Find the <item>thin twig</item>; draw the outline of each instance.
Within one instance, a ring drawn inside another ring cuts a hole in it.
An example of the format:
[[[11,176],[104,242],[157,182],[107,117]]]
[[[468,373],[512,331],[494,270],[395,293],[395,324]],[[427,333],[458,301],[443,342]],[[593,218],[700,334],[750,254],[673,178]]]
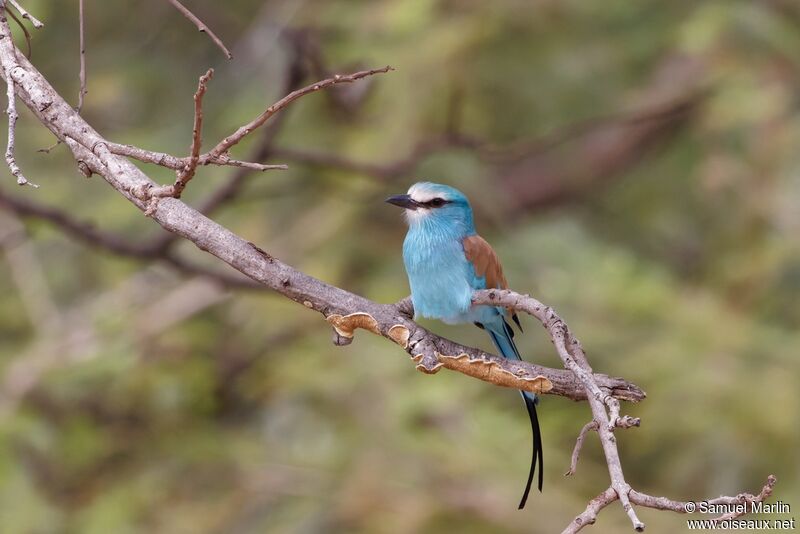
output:
[[[730,511],[712,520],[718,522],[733,519],[754,511],[754,504],[763,502],[772,495],[777,479],[774,475],[770,475],[758,495],[744,493],[734,496],[723,496],[701,501],[709,507],[725,505],[732,507]],[[630,495],[631,501],[638,505],[661,510],[668,510],[680,513],[687,513],[699,511],[697,507],[699,501],[677,501],[662,497],[651,496],[631,489]],[[740,507],[732,505],[745,505]]]
[[[143,162],[153,164],[178,171],[184,169],[189,162],[189,158],[183,158],[171,155],[166,153],[146,150],[132,145],[109,142],[105,143],[111,153],[123,156],[130,157]],[[264,164],[228,158],[222,156],[214,159],[205,159],[201,156],[198,162],[199,165],[209,165],[239,167],[257,171],[280,170],[285,170],[289,167],[284,164]]]
[[[270,170],[288,170],[289,166],[285,164],[264,164],[225,158],[221,158],[213,162],[214,164],[228,166],[243,168],[255,171],[262,172]]]
[[[620,405],[618,401],[611,396],[607,396],[604,400],[604,402],[608,408],[609,416],[609,430],[613,431],[615,427],[617,427],[618,423],[620,420]]]
[[[22,18],[30,21],[35,28],[40,29],[45,25],[43,23],[34,17],[28,12],[20,6],[16,0],[5,0],[10,4],[19,12]]]
[[[79,78],[80,84],[78,99],[77,112],[81,114],[84,102],[84,98],[87,92],[87,83],[86,66],[85,51],[84,0],[79,0],[79,42],[80,52],[79,56],[80,60]]]
[[[8,14],[16,23],[23,33],[26,41],[26,56],[29,60],[32,54],[31,39],[31,35],[26,26],[19,19],[14,13],[13,10],[5,10]]]
[[[581,430],[576,441],[571,458],[570,468],[563,476],[571,476],[576,472],[578,459],[586,436],[590,430],[597,430],[598,424],[597,422],[593,420],[586,424]]]
[[[263,113],[225,138],[200,159],[215,159],[225,154],[245,137],[261,126],[272,116],[296,100],[306,95],[337,84],[354,82],[360,79],[380,73],[385,73],[394,70],[390,65],[382,68],[366,70],[347,75],[336,75],[332,77],[315,83],[294,91],[290,93],[277,102],[268,107]]]
[[[37,188],[37,185],[27,180],[17,163],[14,155],[15,145],[15,130],[18,114],[16,110],[15,91],[15,83],[13,79],[12,71],[16,66],[16,49],[11,41],[11,31],[5,16],[6,8],[4,4],[0,3],[0,24],[4,33],[9,37],[0,41],[0,46],[8,55],[9,61],[3,65],[7,87],[7,112],[8,124],[7,147],[5,153],[5,159],[10,171],[12,175],[16,177],[17,184],[21,186],[27,185]]]
[[[4,252],[6,262],[9,268],[10,280],[16,285],[21,304],[29,319],[31,324],[39,333],[40,338],[46,338],[60,322],[60,314],[49,290],[47,280],[43,272],[42,264],[23,224],[14,213],[0,213],[0,252]]]
[[[388,72],[393,69],[390,65],[382,68],[366,70],[346,75],[337,75],[294,91],[269,107],[258,117],[229,136],[225,138],[209,152],[197,158],[196,162],[192,165],[191,158],[176,158],[168,154],[152,152],[128,145],[105,144],[111,153],[126,155],[145,161],[185,171],[198,165],[216,164],[221,165],[230,165],[232,161],[236,161],[235,165],[257,170],[280,169],[288,168],[284,166],[266,166],[258,164],[240,162],[229,159],[228,150],[248,135],[260,127],[271,117],[296,100],[306,95],[340,83],[350,83],[375,74]],[[180,175],[173,186],[160,186],[149,190],[149,197],[154,198],[180,195],[186,184]],[[155,204],[151,203],[145,214],[151,214]],[[198,102],[196,98],[196,107]]]
[[[208,216],[236,198],[244,189],[251,171],[249,167],[242,165],[220,186],[199,203],[197,208],[200,213]],[[274,142],[286,122],[288,113],[282,113],[277,116],[263,129],[259,139],[252,148],[247,160],[256,161],[263,161],[273,155]],[[296,40],[290,40],[292,55],[286,66],[285,78],[281,94],[287,94],[298,88],[306,75],[304,65],[301,43]],[[176,234],[167,232],[153,239],[150,244],[154,250],[162,251],[170,248],[181,237]]]
[[[702,502],[710,506],[719,505],[745,505],[734,509],[712,520],[718,523],[735,518],[754,511],[754,504],[763,502],[771,495],[777,480],[774,475],[769,475],[765,484],[758,495],[746,493],[735,496],[723,496]],[[598,514],[601,510],[619,498],[613,487],[609,487],[602,493],[591,500],[584,511],[580,514],[563,530],[562,534],[574,534],[582,530],[585,526],[594,524]],[[659,510],[671,511],[682,514],[697,511],[697,502],[681,501],[675,501],[667,498],[648,495],[631,489],[629,493],[630,502],[637,505]]]
[[[214,70],[210,68],[205,74],[199,78],[198,87],[194,95],[194,112],[193,135],[190,150],[190,157],[189,162],[185,170],[181,172],[179,182],[175,182],[178,189],[178,183],[182,184],[176,192],[179,196],[181,191],[194,174],[198,164],[202,140],[202,125],[203,117],[202,100],[207,88],[208,82],[213,78]]]
[[[263,287],[241,276],[232,275],[203,267],[188,261],[169,250],[164,249],[160,250],[153,247],[148,243],[138,243],[119,235],[96,228],[93,224],[73,218],[69,213],[7,193],[0,187],[0,209],[13,213],[20,217],[46,221],[61,232],[90,247],[104,250],[120,256],[127,257],[142,261],[160,261],[177,270],[188,274],[203,276],[231,289],[263,289]]]
[[[223,52],[229,60],[233,58],[232,55],[218,36],[212,31],[196,16],[180,2],[177,0],[168,0],[171,4],[196,26],[199,31],[208,35],[212,40]]]
[[[53,144],[47,147],[40,148],[36,150],[36,152],[41,153],[48,154],[54,149],[62,143],[63,142],[59,139]]]
[[[172,196],[179,199],[188,182],[194,177],[199,160],[200,150],[202,143],[202,125],[203,117],[202,100],[207,88],[208,83],[213,77],[214,71],[211,67],[206,73],[199,78],[197,90],[194,95],[194,116],[192,140],[188,162],[184,168],[176,172],[177,176],[174,184],[170,187],[166,187],[165,195]]]
[[[574,519],[562,532],[562,534],[575,534],[587,525],[593,525],[596,521],[597,516],[601,510],[618,499],[616,491],[610,487],[589,501],[585,510]]]

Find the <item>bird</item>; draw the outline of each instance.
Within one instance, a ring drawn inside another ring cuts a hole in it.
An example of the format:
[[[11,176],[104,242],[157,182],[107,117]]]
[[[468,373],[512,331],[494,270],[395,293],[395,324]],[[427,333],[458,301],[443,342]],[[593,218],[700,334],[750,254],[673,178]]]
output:
[[[523,331],[517,315],[501,307],[472,304],[473,291],[485,289],[506,289],[508,285],[497,255],[487,241],[477,234],[470,203],[464,194],[451,186],[429,182],[418,182],[411,186],[406,194],[391,196],[384,201],[404,209],[408,229],[402,248],[405,269],[408,277],[415,316],[440,320],[449,324],[473,323],[488,333],[495,347],[504,358],[522,360],[514,341],[514,331],[507,321],[508,317]],[[518,508],[523,509],[527,501],[538,462],[538,490],[543,491],[543,455],[541,434],[536,408],[539,398],[529,391],[521,391],[532,427],[533,451],[527,483]]]

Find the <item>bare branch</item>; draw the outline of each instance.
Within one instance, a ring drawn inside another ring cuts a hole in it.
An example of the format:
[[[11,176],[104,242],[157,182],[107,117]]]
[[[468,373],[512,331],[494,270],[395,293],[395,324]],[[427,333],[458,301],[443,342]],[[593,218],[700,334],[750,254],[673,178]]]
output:
[[[618,495],[614,489],[610,487],[602,493],[593,498],[588,504],[585,510],[574,519],[562,532],[562,534],[575,534],[587,525],[593,525],[596,521],[597,516],[600,511],[607,506],[618,499]]]
[[[249,167],[241,166],[219,187],[199,203],[198,210],[205,215],[209,215],[237,197],[243,190],[250,172]],[[247,159],[259,162],[272,156],[274,141],[286,121],[287,113],[277,115],[263,130],[259,140],[253,147]],[[292,55],[290,60],[287,64],[283,89],[284,94],[291,92],[299,87],[305,76],[302,48],[303,40],[290,39]],[[151,244],[154,250],[164,251],[170,248],[181,237],[176,234],[167,232],[155,238]]]
[[[42,268],[42,264],[37,257],[36,250],[20,220],[12,213],[0,213],[0,252],[4,252],[5,258],[9,267],[10,279],[17,287],[22,307],[26,311],[30,324],[38,331],[41,338],[47,338],[60,323],[60,314],[50,292],[47,281]]]
[[[202,141],[202,122],[203,118],[202,99],[207,89],[207,85],[214,73],[214,69],[208,69],[205,75],[199,77],[198,87],[194,95],[194,119],[192,143],[190,149],[190,158],[186,168],[182,172],[175,184],[176,194],[179,198],[181,192],[187,183],[193,176],[197,167]]]
[[[169,195],[179,199],[187,184],[193,177],[197,168],[202,140],[202,125],[203,117],[202,100],[207,88],[208,82],[213,78],[214,70],[210,68],[206,73],[199,78],[198,87],[194,95],[194,118],[192,138],[192,142],[190,148],[190,154],[188,162],[184,168],[177,172],[177,176],[173,185],[169,187],[164,187],[161,196]]]
[[[571,462],[569,470],[563,476],[571,476],[576,472],[578,459],[585,439],[589,431],[593,430],[597,430],[598,424],[597,422],[593,420],[586,424],[581,430],[576,441],[571,458]]]
[[[78,113],[80,114],[82,110],[84,102],[84,98],[87,92],[86,60],[85,55],[85,28],[84,5],[84,0],[79,0],[79,45],[80,51],[79,56],[80,60],[79,79],[80,84],[77,109]]]
[[[30,21],[34,27],[38,29],[43,28],[44,24],[33,16],[19,5],[19,3],[15,0],[6,0],[8,4],[11,4],[20,14],[22,18]]]
[[[777,480],[774,475],[769,475],[765,484],[758,495],[746,493],[735,496],[723,496],[702,502],[710,506],[719,505],[742,505],[738,509],[722,515],[712,520],[719,523],[756,511],[754,505],[765,501],[772,493]],[[600,510],[618,499],[617,495],[613,488],[609,488],[590,501],[586,509],[571,522],[561,534],[573,534],[594,523]],[[676,501],[663,497],[657,497],[641,493],[631,489],[629,493],[630,500],[633,504],[659,510],[670,511],[683,514],[696,511],[697,501]]]
[[[639,419],[619,415],[620,408],[617,399],[603,393],[595,382],[594,375],[580,343],[555,311],[534,298],[507,290],[485,290],[474,293],[473,302],[479,304],[499,306],[527,313],[537,318],[549,333],[558,353],[564,364],[579,380],[585,389],[594,419],[582,429],[574,450],[569,475],[575,470],[578,453],[588,430],[597,430],[605,454],[612,486],[591,501],[584,512],[577,517],[563,532],[576,532],[594,521],[598,512],[613,501],[619,499],[635,530],[644,531],[644,525],[638,518],[631,503],[667,510],[685,511],[684,503],[679,503],[660,497],[653,497],[633,491],[624,478],[614,433],[615,428],[628,428],[639,425]],[[770,474],[767,484],[758,497],[746,494],[735,497],[736,502],[760,502],[770,495],[776,479]],[[720,502],[727,502],[732,498],[722,497]],[[724,516],[718,520],[731,518]]]
[[[212,31],[196,16],[179,1],[177,0],[166,0],[171,4],[188,19],[193,23],[201,33],[206,33],[211,39],[222,51],[229,60],[233,58],[232,55],[218,36]]]
[[[717,498],[706,500],[702,502],[710,506],[725,505],[732,506],[741,504],[731,511],[713,519],[718,523],[727,520],[733,519],[756,511],[754,507],[755,503],[762,503],[772,494],[777,478],[773,475],[769,475],[766,482],[758,494],[743,493],[735,496],[721,496]],[[661,497],[655,497],[632,490],[630,494],[632,502],[638,505],[656,509],[673,511],[679,513],[684,513],[697,511],[697,501],[676,501]]]
[[[18,185],[28,185],[37,189],[38,185],[27,180],[17,163],[14,155],[16,126],[18,115],[16,108],[14,82],[10,72],[17,67],[16,60],[16,49],[11,40],[11,32],[5,15],[6,9],[5,4],[0,4],[0,25],[5,38],[0,43],[3,52],[9,59],[2,64],[7,84],[7,114],[8,124],[7,145],[5,153],[5,159],[11,173],[16,179]]]
[[[231,159],[228,154],[229,149],[261,126],[271,117],[294,101],[303,96],[340,83],[350,83],[369,76],[390,71],[392,67],[388,66],[383,68],[361,71],[346,75],[336,75],[292,92],[268,108],[264,113],[223,140],[209,152],[201,156],[194,154],[188,158],[177,158],[165,153],[148,151],[134,146],[103,142],[112,154],[129,156],[144,162],[151,163],[181,171],[175,183],[171,186],[162,186],[151,189],[148,194],[153,198],[172,196],[179,197],[189,179],[193,176],[196,165],[223,165],[236,166],[260,171],[289,168],[284,165],[267,165],[240,161]],[[199,125],[202,121],[202,96],[206,89],[208,78],[202,77],[195,98],[195,135],[191,149],[199,148]],[[146,213],[149,215],[154,204],[151,203]],[[190,168],[192,174],[186,174]]]
[[[285,170],[289,169],[289,166],[285,164],[264,164],[227,158],[221,158],[212,162],[214,165],[237,167],[259,172],[264,172],[270,170]]]
[[[202,276],[230,289],[264,289],[263,287],[242,276],[230,275],[196,265],[161,247],[156,246],[152,243],[136,243],[116,234],[100,230],[90,223],[74,219],[66,212],[5,193],[0,187],[0,207],[21,217],[39,219],[52,224],[55,228],[82,243],[91,247],[101,249],[119,255],[142,261],[160,261],[180,272]]]
[[[37,152],[40,153],[48,154],[54,149],[62,143],[63,142],[59,139],[53,144],[47,147],[42,147],[44,148],[37,149]]]
[[[23,33],[26,41],[26,56],[29,60],[32,54],[31,41],[31,35],[27,28],[14,13],[13,10],[7,10],[6,12],[16,23]]]
[[[3,189],[0,189],[0,207],[16,214],[21,217],[31,217],[49,222],[55,227],[84,243],[105,249],[116,254],[145,259],[152,259],[152,255],[146,248],[130,242],[120,236],[99,230],[92,224],[76,220],[63,211],[5,193]]]
[[[354,82],[360,79],[380,73],[385,73],[394,70],[390,65],[382,68],[365,70],[346,75],[336,75],[299,89],[290,93],[277,102],[268,107],[263,113],[225,138],[201,158],[212,160],[219,158],[245,137],[260,127],[272,116],[296,100],[306,95],[337,84]]]
[[[151,151],[130,145],[115,143],[109,141],[107,144],[109,151],[115,154],[133,158],[143,162],[153,164],[178,171],[184,169],[187,165],[190,158],[181,158],[162,152]],[[206,159],[200,158],[197,164],[204,165],[210,165],[240,167],[257,171],[280,170],[285,170],[289,167],[284,164],[264,164],[233,159],[222,156],[214,159]]]
[[[593,379],[593,374],[580,343],[571,333],[565,322],[548,306],[531,297],[518,294],[511,291],[484,290],[475,293],[472,301],[476,304],[487,304],[506,307],[527,313],[538,319],[548,332],[565,367],[571,371],[585,389],[602,444],[611,480],[611,486],[616,493],[635,530],[640,531],[644,530],[644,525],[638,518],[629,500],[628,494],[631,489],[624,477],[613,431],[616,424],[616,417],[612,419],[606,411],[606,395],[602,392]]]

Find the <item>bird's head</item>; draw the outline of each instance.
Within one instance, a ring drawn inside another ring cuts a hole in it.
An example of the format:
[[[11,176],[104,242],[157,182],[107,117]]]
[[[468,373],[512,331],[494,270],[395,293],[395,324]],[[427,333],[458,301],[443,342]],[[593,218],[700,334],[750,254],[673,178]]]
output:
[[[426,223],[453,224],[462,227],[466,233],[474,232],[472,209],[466,196],[458,190],[450,186],[428,182],[420,182],[411,186],[406,194],[393,196],[386,199],[387,202],[403,208],[408,222],[410,226]]]

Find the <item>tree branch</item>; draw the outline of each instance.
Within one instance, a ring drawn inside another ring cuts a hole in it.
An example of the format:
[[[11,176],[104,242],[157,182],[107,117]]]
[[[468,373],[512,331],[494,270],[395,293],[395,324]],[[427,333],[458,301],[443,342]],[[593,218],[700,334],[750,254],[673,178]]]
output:
[[[218,143],[213,149],[203,156],[201,160],[216,160],[225,154],[245,137],[261,126],[272,116],[296,100],[308,94],[342,83],[351,83],[366,77],[381,73],[385,73],[394,70],[390,65],[382,68],[365,70],[346,75],[337,74],[332,77],[325,79],[292,92],[270,106],[260,115],[247,124],[241,127]]]
[[[80,64],[79,73],[79,82],[80,84],[78,98],[77,110],[80,115],[83,107],[85,95],[87,94],[87,80],[86,69],[85,46],[85,28],[84,5],[84,0],[79,0],[79,60]]]
[[[14,13],[13,10],[6,10],[6,12],[15,22],[21,30],[25,38],[26,44],[26,56],[29,60],[32,54],[31,41],[31,35],[27,28]]]
[[[233,289],[264,289],[262,286],[242,276],[235,276],[202,267],[183,259],[175,253],[155,242],[136,243],[116,234],[97,229],[93,224],[75,219],[66,212],[9,194],[0,187],[0,208],[5,209],[21,217],[38,219],[48,222],[61,232],[88,246],[105,250],[112,253],[142,261],[160,261],[180,272],[205,277],[225,287]]]
[[[389,65],[383,68],[360,71],[351,74],[334,76],[293,91],[266,109],[261,115],[222,140],[210,151],[204,155],[194,154],[187,158],[179,158],[166,153],[146,150],[138,147],[104,141],[109,151],[114,154],[127,156],[146,163],[150,163],[183,172],[190,167],[200,165],[227,165],[262,171],[276,169],[287,169],[287,165],[267,165],[230,159],[228,150],[248,135],[260,127],[270,118],[293,102],[301,97],[337,84],[353,82],[369,76],[394,70]],[[195,129],[198,133],[198,107],[201,103],[208,79],[202,77],[195,98]],[[160,188],[150,192],[161,197],[169,194],[166,188]],[[193,141],[192,150],[199,147]],[[200,119],[202,122],[202,110],[200,110]]]
[[[172,186],[164,186],[159,196],[172,196],[176,198],[180,198],[181,194],[194,175],[198,164],[201,145],[202,143],[202,122],[203,118],[202,99],[207,89],[207,85],[214,73],[214,69],[209,69],[206,73],[198,79],[198,87],[194,95],[194,118],[192,140],[188,162],[185,167],[178,172],[175,182]]]
[[[151,151],[130,145],[111,142],[106,143],[110,151],[114,154],[133,158],[143,162],[153,164],[178,171],[184,169],[187,165],[190,158],[181,158],[165,153],[155,151]],[[210,165],[240,167],[258,171],[277,170],[285,170],[289,167],[284,164],[263,164],[238,160],[222,156],[215,158],[205,158],[201,157],[197,160],[199,165]]]
[[[222,51],[229,60],[234,58],[219,37],[212,31],[196,16],[178,0],[166,0],[170,3],[182,14],[196,26],[201,33],[206,33],[211,39]]]
[[[16,107],[14,85],[11,71],[17,67],[16,58],[16,48],[12,42],[11,31],[6,18],[6,5],[4,0],[0,5],[0,25],[4,39],[0,43],[2,49],[7,60],[3,62],[4,77],[7,81],[7,108],[6,112],[8,121],[7,147],[5,153],[5,159],[10,172],[16,179],[17,184],[21,186],[28,185],[35,188],[39,186],[27,180],[17,163],[14,155],[16,124],[18,117]],[[18,8],[24,18],[28,13]]]
[[[741,509],[724,514],[712,520],[718,523],[727,520],[736,518],[748,513],[755,511],[754,504],[762,502],[770,496],[777,481],[775,475],[770,475],[758,495],[745,493],[734,496],[723,496],[703,501],[709,505],[742,505]],[[618,499],[618,496],[613,488],[609,488],[590,501],[586,509],[573,520],[561,534],[573,534],[578,532],[586,526],[594,524],[598,514],[601,510]],[[681,502],[662,497],[657,497],[641,493],[631,489],[629,495],[631,502],[639,506],[660,510],[671,511],[682,514],[695,511],[696,501]]]
[[[619,417],[620,409],[618,400],[604,393],[598,385],[586,358],[581,344],[554,310],[534,298],[507,290],[485,290],[474,293],[473,303],[503,307],[527,313],[540,321],[549,334],[564,365],[577,377],[584,388],[593,414],[593,421],[583,427],[577,440],[568,475],[575,471],[579,451],[588,430],[597,430],[606,459],[612,486],[592,500],[584,511],[565,529],[563,533],[575,533],[588,524],[593,524],[599,511],[615,500],[619,500],[636,531],[644,531],[645,525],[638,518],[632,504],[673,511],[685,511],[685,503],[678,503],[662,497],[653,497],[634,491],[624,477],[614,434],[615,428],[628,428],[639,425],[639,420],[628,416]],[[767,484],[758,496],[744,494],[735,498],[738,502],[763,500],[770,495],[776,479],[770,474]],[[728,502],[729,497],[721,497],[722,502]],[[718,520],[732,518],[724,516]]]
[[[220,186],[199,203],[198,211],[208,216],[237,197],[241,192],[251,171],[247,166],[239,168]],[[291,57],[286,66],[282,94],[286,94],[298,88],[306,75],[303,59],[303,39],[288,33]],[[258,162],[263,161],[273,155],[273,143],[286,121],[287,113],[285,112],[275,117],[262,131],[261,137],[252,149],[247,159]],[[180,237],[176,234],[167,232],[153,239],[150,244],[154,250],[161,251],[169,249]]]
[[[531,297],[505,290],[485,290],[474,293],[473,302],[477,304],[486,304],[505,307],[527,313],[539,320],[548,332],[565,367],[575,375],[585,390],[605,455],[611,481],[611,487],[615,492],[636,531],[644,531],[644,525],[638,518],[630,502],[628,495],[630,488],[624,477],[613,431],[619,418],[615,416],[610,417],[606,410],[607,404],[611,409],[613,415],[618,415],[619,406],[611,401],[608,395],[601,391],[594,379],[593,374],[580,343],[571,333],[565,322],[548,306]]]
[[[28,19],[37,30],[41,28],[45,25],[33,16],[19,5],[19,3],[15,0],[4,0],[4,4],[6,1],[14,7],[20,14],[23,19]]]
[[[596,421],[592,420],[583,427],[579,433],[573,451],[569,470],[563,476],[571,476],[576,472],[578,459],[587,434],[592,430],[596,431],[598,426]]]

